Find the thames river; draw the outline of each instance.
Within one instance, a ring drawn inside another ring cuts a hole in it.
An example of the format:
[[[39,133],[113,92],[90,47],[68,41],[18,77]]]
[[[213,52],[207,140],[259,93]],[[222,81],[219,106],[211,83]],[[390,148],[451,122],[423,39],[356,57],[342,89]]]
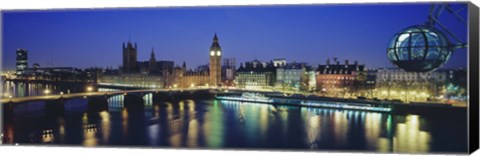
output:
[[[123,95],[114,96],[108,100],[108,111],[96,112],[87,112],[87,99],[73,99],[66,102],[64,115],[54,116],[45,114],[43,101],[18,104],[14,110],[14,117],[3,125],[4,132],[3,143],[26,145],[50,144],[76,146],[128,147],[181,148],[275,149],[280,150],[305,150],[366,151],[413,153],[442,153],[447,152],[462,153],[467,151],[467,131],[466,114],[437,114],[427,115],[384,113],[348,110],[284,106],[277,106],[265,104],[233,102],[229,101],[185,99],[177,102],[153,102],[152,97],[148,94],[143,98],[145,109],[132,111],[124,108]],[[20,91],[14,87],[17,92],[12,94],[18,95]],[[26,92],[36,92],[26,88]],[[67,88],[67,90],[76,90],[73,88]],[[98,89],[103,92],[108,89]],[[37,95],[41,93],[41,86]]]

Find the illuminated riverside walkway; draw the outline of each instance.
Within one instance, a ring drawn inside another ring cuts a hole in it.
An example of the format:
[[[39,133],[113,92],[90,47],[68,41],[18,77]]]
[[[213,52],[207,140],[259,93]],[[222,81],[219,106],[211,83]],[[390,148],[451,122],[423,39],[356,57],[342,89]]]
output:
[[[154,100],[171,101],[195,98],[212,99],[219,95],[240,95],[245,92],[256,92],[268,94],[268,97],[277,99],[296,100],[310,100],[320,102],[351,103],[360,103],[374,105],[377,107],[383,107],[387,106],[397,112],[412,112],[425,113],[437,112],[441,113],[446,111],[459,110],[464,111],[466,107],[452,107],[451,105],[441,104],[409,103],[409,104],[387,101],[376,101],[356,99],[349,99],[322,97],[317,96],[297,94],[291,95],[286,95],[280,92],[255,90],[236,89],[216,88],[190,88],[186,89],[147,89],[129,90],[105,92],[90,92],[67,94],[63,94],[36,96],[13,98],[5,98],[0,100],[3,106],[4,111],[6,114],[15,112],[13,110],[17,104],[39,101],[45,101],[45,112],[56,114],[62,114],[64,110],[64,103],[72,99],[84,98],[88,100],[88,109],[93,111],[106,110],[108,109],[107,100],[114,96],[123,95],[125,101],[131,101],[125,107],[133,109],[143,109],[143,97],[146,95],[151,95]]]
[[[94,82],[90,80],[62,80],[44,79],[17,79],[19,78],[14,79],[10,78],[7,78],[3,80],[6,81],[17,83],[35,83],[52,84],[72,84],[70,83],[79,84],[93,84]]]
[[[69,99],[80,98],[105,97],[108,98],[112,96],[119,95],[130,95],[143,96],[151,93],[168,95],[170,96],[175,94],[182,93],[207,92],[211,94],[240,94],[244,92],[253,92],[270,94],[273,93],[282,94],[279,92],[264,90],[254,90],[240,89],[234,88],[236,89],[218,88],[182,88],[180,89],[142,89],[124,90],[118,91],[96,92],[85,92],[81,93],[61,94],[55,94],[38,96],[18,97],[8,98],[4,98],[0,99],[0,103],[4,104],[11,103],[20,103],[36,101],[44,101],[64,99],[67,100]]]
[[[263,91],[259,91],[236,89],[233,90],[221,88],[184,88],[180,89],[147,89],[125,90],[118,91],[98,92],[85,92],[81,93],[61,94],[56,94],[36,96],[21,97],[9,98],[2,98],[0,102],[3,106],[3,109],[7,112],[11,111],[16,105],[31,102],[42,101],[46,102],[46,106],[57,105],[59,110],[63,109],[63,103],[69,100],[81,98],[89,100],[89,107],[96,109],[105,109],[107,100],[113,96],[122,95],[125,97],[125,100],[133,100],[133,103],[142,103],[143,97],[146,95],[151,95],[154,99],[166,101],[172,101],[185,99],[190,98],[209,98],[213,99],[217,94],[240,94],[243,92],[256,92],[267,93]],[[137,104],[133,107],[142,107]]]
[[[108,110],[108,100],[112,97],[121,95],[125,103],[125,108],[132,110],[144,110],[144,97],[147,95],[151,95],[154,100],[171,101],[176,101],[191,98],[201,99],[202,98],[209,99],[214,97],[218,91],[217,89],[203,88],[191,88],[189,89],[149,89],[129,90],[105,92],[90,92],[67,94],[59,94],[51,95],[35,96],[12,98],[5,98],[0,100],[4,113],[4,117],[9,118],[13,117],[15,114],[15,108],[20,105],[36,105],[29,102],[40,102],[44,103],[44,110],[46,114],[53,115],[62,115],[65,111],[65,103],[71,100],[78,99],[83,99],[87,100],[88,111],[92,112]]]
[[[13,98],[4,98],[0,100],[1,104],[14,103],[21,103],[35,101],[46,101],[50,100],[67,99],[80,98],[101,97],[105,97],[103,96],[109,97],[117,95],[137,95],[142,96],[151,93],[170,93],[183,92],[204,91],[208,91],[212,89],[195,88],[197,89],[154,89],[132,90],[119,91],[103,92],[86,92],[82,93],[62,94],[54,94],[50,95],[34,96],[23,97]]]

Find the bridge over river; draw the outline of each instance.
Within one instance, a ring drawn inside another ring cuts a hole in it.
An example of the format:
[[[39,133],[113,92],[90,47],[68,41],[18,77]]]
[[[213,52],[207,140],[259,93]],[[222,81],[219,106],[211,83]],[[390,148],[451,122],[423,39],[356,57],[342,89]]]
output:
[[[4,98],[0,100],[4,109],[3,112],[7,115],[12,115],[16,106],[27,103],[40,101],[45,102],[45,110],[47,114],[63,114],[65,108],[64,104],[70,100],[82,98],[88,100],[88,111],[99,111],[108,109],[108,99],[118,95],[123,95],[124,101],[130,101],[125,103],[125,107],[131,109],[143,109],[143,100],[145,95],[152,95],[152,100],[174,101],[189,98],[214,98],[215,94],[222,92],[218,89],[204,88],[192,88],[190,89],[152,89],[130,90],[119,91],[103,92],[90,92],[66,94],[45,95],[39,96],[33,96],[13,98]]]
[[[147,94],[153,93],[160,94],[166,94],[171,95],[185,92],[186,93],[203,92],[207,91],[212,93],[215,92],[213,89],[143,89],[141,90],[127,90],[121,91],[99,92],[86,92],[82,93],[62,94],[57,94],[37,96],[33,96],[13,98],[5,98],[0,100],[0,103],[4,104],[13,103],[20,103],[36,101],[45,101],[65,99],[83,98],[110,97],[117,95],[128,95],[143,96]]]
[[[238,89],[212,88],[191,88],[187,89],[148,89],[128,90],[104,92],[90,92],[67,94],[61,94],[12,98],[5,98],[0,100],[3,106],[4,111],[3,112],[8,115],[13,115],[14,109],[16,105],[30,102],[41,101],[45,101],[45,111],[49,114],[63,114],[65,108],[64,103],[70,100],[81,98],[88,100],[88,111],[95,111],[108,110],[108,99],[114,96],[123,95],[123,100],[129,102],[125,102],[125,108],[130,109],[143,109],[143,101],[145,95],[151,95],[153,101],[173,101],[187,99],[213,99],[215,96],[228,94],[233,95],[240,95],[245,92],[258,92],[263,93],[272,98],[295,99],[335,102],[342,103],[366,103],[383,107],[387,105],[392,108],[392,110],[404,112],[418,112],[422,113],[427,112],[442,112],[461,109],[462,110],[466,110],[465,108],[451,107],[451,105],[439,104],[432,104],[412,103],[408,104],[385,101],[377,101],[354,99],[349,99],[322,97],[313,95],[293,94],[287,95],[280,92]]]
[[[5,98],[0,99],[0,103],[2,104],[4,113],[11,116],[16,106],[24,104],[30,104],[30,102],[45,102],[45,111],[49,114],[63,114],[65,108],[64,104],[70,100],[79,99],[79,98],[88,100],[88,111],[99,111],[108,109],[108,100],[112,97],[122,95],[125,102],[125,107],[129,109],[142,109],[144,97],[147,95],[151,95],[153,101],[173,101],[187,99],[213,99],[218,94],[240,94],[244,92],[257,92],[269,94],[273,94],[276,92],[267,91],[235,89],[217,88],[188,88],[186,89],[146,89],[126,90],[102,92],[89,92],[65,94],[56,94],[36,96]]]

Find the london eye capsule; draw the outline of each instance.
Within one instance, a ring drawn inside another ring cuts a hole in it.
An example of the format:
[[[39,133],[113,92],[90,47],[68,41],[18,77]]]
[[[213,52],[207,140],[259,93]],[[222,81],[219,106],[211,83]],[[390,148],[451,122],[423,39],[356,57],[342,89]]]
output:
[[[388,59],[396,66],[409,72],[427,72],[432,71],[444,65],[451,55],[455,48],[450,43],[447,37],[440,31],[433,27],[420,25],[416,25],[404,29],[394,35],[389,44],[387,50]]]

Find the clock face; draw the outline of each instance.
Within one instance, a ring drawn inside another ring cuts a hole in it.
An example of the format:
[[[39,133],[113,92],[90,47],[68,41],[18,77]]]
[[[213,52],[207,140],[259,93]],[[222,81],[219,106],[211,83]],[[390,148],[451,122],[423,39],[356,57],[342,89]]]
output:
[[[210,54],[212,56],[214,56],[215,52],[213,51],[211,51]]]
[[[217,51],[217,56],[220,56],[221,55],[221,51]]]

